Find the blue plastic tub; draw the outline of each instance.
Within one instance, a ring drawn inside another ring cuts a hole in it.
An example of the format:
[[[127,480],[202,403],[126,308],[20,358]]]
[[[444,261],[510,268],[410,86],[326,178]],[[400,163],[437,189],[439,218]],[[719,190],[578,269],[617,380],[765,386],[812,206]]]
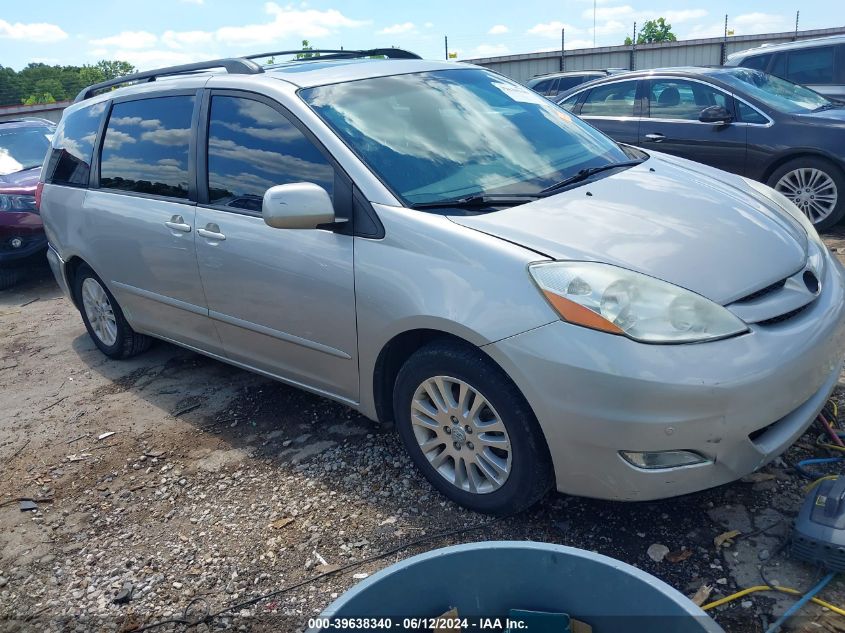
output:
[[[469,620],[461,631],[503,630],[511,609],[563,613],[592,626],[593,633],[724,633],[723,629],[681,593],[653,576],[625,563],[581,549],[543,543],[502,541],[474,543],[435,550],[394,564],[360,583],[341,596],[310,624],[309,631],[385,629],[430,631],[424,618],[435,618],[455,607],[460,618]],[[496,630],[496,618],[502,626]]]

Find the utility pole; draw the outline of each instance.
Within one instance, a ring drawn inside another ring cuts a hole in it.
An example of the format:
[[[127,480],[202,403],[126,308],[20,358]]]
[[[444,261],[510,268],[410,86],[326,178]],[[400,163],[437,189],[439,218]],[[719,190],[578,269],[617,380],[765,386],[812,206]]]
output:
[[[631,71],[635,70],[636,62],[636,55],[637,33],[637,25],[635,20],[633,27],[632,47],[630,53],[630,58],[629,65]]]
[[[561,41],[560,64],[560,70],[561,72],[565,71],[565,29],[561,28]]]
[[[450,60],[449,59],[448,38],[449,37],[444,35],[445,58],[446,61]]]
[[[798,39],[798,35],[799,21],[800,11],[796,11],[795,28],[793,40],[797,40]]]
[[[724,65],[727,57],[727,48],[728,26],[728,13],[725,16],[724,32],[723,41],[721,47],[720,61],[720,65]]]

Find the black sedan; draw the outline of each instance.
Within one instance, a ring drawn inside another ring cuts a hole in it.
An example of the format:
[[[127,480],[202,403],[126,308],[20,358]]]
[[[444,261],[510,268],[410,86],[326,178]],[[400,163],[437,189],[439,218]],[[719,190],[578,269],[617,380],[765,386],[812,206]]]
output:
[[[829,228],[845,216],[845,106],[835,104],[814,91],[762,72],[746,68],[675,68],[633,72],[599,79],[576,87],[561,95],[556,102],[618,141],[683,157],[767,183],[793,201],[809,217],[819,230]]]

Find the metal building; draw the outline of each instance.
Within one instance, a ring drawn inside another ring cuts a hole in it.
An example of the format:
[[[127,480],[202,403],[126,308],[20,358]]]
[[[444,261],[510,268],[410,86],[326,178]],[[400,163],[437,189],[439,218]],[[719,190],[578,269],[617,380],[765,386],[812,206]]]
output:
[[[754,35],[721,37],[631,46],[627,45],[570,50],[533,53],[463,60],[495,70],[520,82],[524,82],[537,75],[567,70],[616,68],[639,69],[685,66],[720,65],[725,57],[731,53],[769,43],[778,43],[809,38],[845,34],[845,27]]]

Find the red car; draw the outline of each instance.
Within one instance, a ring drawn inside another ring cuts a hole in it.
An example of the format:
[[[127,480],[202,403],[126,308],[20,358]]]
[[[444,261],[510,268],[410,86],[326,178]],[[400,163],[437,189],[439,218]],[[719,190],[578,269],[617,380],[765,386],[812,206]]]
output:
[[[50,144],[56,126],[46,119],[22,119],[0,122],[0,291],[17,282],[27,269],[46,261],[45,257],[47,242],[36,202],[36,192],[41,166]]]

